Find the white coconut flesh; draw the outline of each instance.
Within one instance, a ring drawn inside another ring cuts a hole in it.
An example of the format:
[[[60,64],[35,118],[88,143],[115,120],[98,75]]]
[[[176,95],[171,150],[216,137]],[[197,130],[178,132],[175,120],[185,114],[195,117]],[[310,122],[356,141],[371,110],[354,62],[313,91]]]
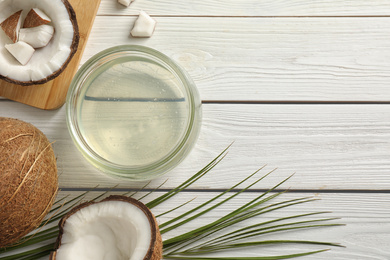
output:
[[[42,48],[46,46],[50,41],[54,33],[54,28],[50,25],[40,25],[40,26],[28,28],[24,28],[20,29],[19,34],[19,41],[25,42],[32,46],[34,48]]]
[[[32,8],[37,8],[50,17],[51,24],[54,28],[54,33],[52,38],[49,43],[45,47],[37,49],[27,64],[23,65],[19,62],[13,56],[5,47],[6,44],[12,44],[11,39],[5,34],[3,30],[0,30],[0,75],[16,81],[38,81],[46,78],[60,69],[67,60],[71,53],[71,46],[73,41],[74,33],[73,25],[70,19],[67,8],[61,0],[0,0],[0,23],[16,12],[22,10],[21,18],[22,22]]]
[[[6,44],[5,47],[22,65],[26,65],[31,58],[35,51],[35,49],[30,45],[25,42],[21,41],[19,41],[13,44]]]
[[[157,22],[144,11],[141,10],[137,19],[135,22],[134,26],[131,31],[131,35],[134,37],[151,37],[155,29],[156,23]]]
[[[130,203],[121,201],[104,201],[82,208],[68,218],[63,227],[63,232],[61,240],[61,246],[57,249],[56,260],[138,260],[143,259],[149,250],[151,238],[151,228],[149,220],[143,211],[136,206]]]

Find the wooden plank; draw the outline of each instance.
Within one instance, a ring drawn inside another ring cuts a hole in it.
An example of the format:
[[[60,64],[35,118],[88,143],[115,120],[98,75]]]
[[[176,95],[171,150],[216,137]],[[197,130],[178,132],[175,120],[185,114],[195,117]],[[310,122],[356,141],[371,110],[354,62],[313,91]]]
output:
[[[390,15],[390,3],[385,0],[373,0],[369,1],[359,0],[346,0],[342,1],[334,0],[297,0],[293,1],[277,0],[267,0],[263,1],[251,0],[243,0],[239,1],[229,0],[224,1],[212,0],[205,0],[193,1],[189,0],[177,1],[172,0],[140,1],[135,1],[127,8],[117,3],[117,1],[103,0],[98,15],[133,15],[138,14],[139,10],[144,10],[153,15],[197,16],[347,16]]]
[[[67,91],[72,79],[78,68],[85,46],[87,40],[98,8],[101,0],[87,1],[69,0],[72,6],[75,11],[78,22],[80,39],[78,50],[65,70],[58,77],[53,80],[41,85],[21,86],[9,83],[4,81],[0,81],[0,95],[7,98],[26,104],[43,109],[55,109],[63,105],[65,102]]]
[[[284,101],[390,101],[390,94],[388,86],[390,71],[388,60],[390,56],[390,18],[336,18],[332,19],[320,18],[257,18],[163,17],[155,17],[158,23],[154,35],[147,39],[136,39],[129,36],[135,17],[116,17],[114,23],[111,16],[98,16],[95,22],[89,43],[83,56],[82,63],[98,52],[109,47],[124,44],[137,44],[149,46],[166,54],[183,66],[191,75],[199,89],[203,100],[231,100]]]
[[[227,157],[203,180],[199,181],[196,187],[202,189],[228,188],[263,165],[267,164],[266,168],[260,172],[264,174],[278,167],[276,172],[270,175],[263,183],[254,188],[264,188],[295,173],[295,177],[282,188],[326,190],[389,190],[390,179],[388,157],[390,150],[390,113],[387,105],[258,105],[238,104],[234,105],[204,104],[202,129],[197,143],[194,149],[182,164],[166,175],[151,182],[155,188],[168,178],[169,187],[173,187],[191,176],[205,165],[232,142],[234,142]],[[54,147],[58,160],[61,187],[112,187],[120,182],[122,187],[137,187],[141,184],[108,178],[87,163],[77,150],[69,136],[65,120],[65,108],[55,111],[42,111],[38,109],[31,109],[26,113],[26,106],[5,100],[0,102],[0,116],[7,116],[29,121],[42,130],[55,143]],[[227,175],[230,182],[226,183]]]

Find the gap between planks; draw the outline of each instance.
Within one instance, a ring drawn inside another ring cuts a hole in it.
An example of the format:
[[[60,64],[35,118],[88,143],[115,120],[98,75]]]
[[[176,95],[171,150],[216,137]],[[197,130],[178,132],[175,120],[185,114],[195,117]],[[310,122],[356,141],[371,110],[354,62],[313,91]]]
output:
[[[390,101],[304,101],[300,101],[266,100],[202,100],[201,103],[204,104],[257,104],[262,105],[260,104],[279,105],[390,105]],[[12,100],[0,97],[0,102],[17,102]]]
[[[285,105],[283,104],[290,105],[344,105],[390,105],[390,101],[286,101],[270,100],[265,101],[247,100],[236,100],[238,101],[232,100],[202,100],[202,104],[266,104]]]
[[[363,190],[349,189],[342,189],[338,190],[334,189],[291,189],[287,190],[283,189],[276,189],[271,192],[277,192],[300,193],[322,193],[355,194],[362,194],[366,193],[375,194],[390,194],[390,190],[386,189],[376,190],[361,189]],[[59,188],[60,191],[67,192],[83,192],[87,191],[100,192],[168,192],[174,189],[154,189],[146,188],[142,189],[128,188],[70,188]],[[179,192],[184,192],[191,193],[198,192],[205,193],[214,192],[219,193],[227,191],[227,189],[186,189]],[[259,193],[268,192],[268,189],[251,189],[243,191],[243,193]],[[241,191],[241,189],[234,189],[228,192],[231,193],[236,193]]]
[[[335,15],[331,16],[331,15],[327,16],[315,15],[295,16],[291,15],[287,16],[288,15],[280,16],[273,15],[269,16],[264,15],[254,16],[255,15],[250,16],[228,15],[149,15],[153,17],[174,18],[250,18],[282,18],[280,19],[287,18],[390,18],[390,15]],[[116,14],[118,15],[110,14],[99,14],[96,16],[105,17],[138,17],[138,14]]]

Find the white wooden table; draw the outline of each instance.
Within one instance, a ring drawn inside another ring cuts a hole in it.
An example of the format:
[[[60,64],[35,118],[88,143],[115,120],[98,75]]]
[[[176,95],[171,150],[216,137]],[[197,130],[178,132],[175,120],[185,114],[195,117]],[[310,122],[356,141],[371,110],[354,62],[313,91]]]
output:
[[[275,168],[277,170],[253,188],[256,193],[271,187],[291,174],[296,174],[279,189],[291,189],[283,198],[313,196],[321,200],[296,206],[280,213],[286,215],[314,211],[333,211],[327,217],[340,217],[345,226],[306,230],[281,234],[288,237],[337,242],[345,246],[301,259],[344,259],[381,260],[390,259],[390,0],[227,0],[223,1],[207,0],[190,1],[158,0],[137,0],[128,8],[122,7],[113,0],[102,0],[83,58],[82,63],[101,50],[121,44],[137,44],[152,47],[168,55],[185,68],[198,87],[203,103],[202,129],[197,143],[188,157],[176,168],[162,177],[151,182],[149,188],[156,187],[168,179],[162,188],[169,189],[175,187],[200,169],[234,141],[227,157],[211,172],[176,199],[175,203],[198,197],[193,203],[200,203],[217,191],[226,189],[265,164],[264,174]],[[71,140],[65,123],[65,106],[53,111],[45,111],[0,98],[0,116],[13,117],[30,122],[42,130],[54,143],[54,149],[58,160],[60,196],[68,194],[74,195],[98,185],[101,190],[113,187],[118,181],[106,177],[86,162]],[[130,38],[129,33],[139,11],[144,10],[158,21],[154,35],[147,39]],[[187,226],[188,230],[212,219],[240,205],[240,201],[236,201]],[[298,252],[303,248],[314,249],[325,247],[300,247],[290,246],[265,248],[260,251],[268,254]],[[141,188],[145,183],[121,182],[117,189],[124,190]],[[232,252],[238,256],[254,256],[251,250]]]

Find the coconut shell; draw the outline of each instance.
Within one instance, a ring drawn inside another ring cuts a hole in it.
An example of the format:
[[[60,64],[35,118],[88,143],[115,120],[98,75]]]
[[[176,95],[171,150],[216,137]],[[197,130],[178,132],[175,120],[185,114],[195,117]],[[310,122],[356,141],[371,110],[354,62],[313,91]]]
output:
[[[151,239],[149,249],[143,260],[158,260],[162,259],[163,250],[163,246],[162,239],[157,222],[153,214],[148,207],[141,202],[135,199],[126,196],[118,195],[112,195],[99,202],[90,201],[81,204],[75,207],[70,211],[60,220],[59,225],[59,235],[56,242],[55,250],[60,249],[62,237],[64,233],[64,226],[68,218],[79,211],[81,209],[97,203],[109,201],[120,201],[130,203],[142,210],[147,217],[149,221],[151,229]],[[50,260],[56,260],[56,251],[53,251],[50,256]]]
[[[69,18],[73,26],[74,33],[73,35],[73,39],[70,47],[71,51],[66,61],[62,64],[61,68],[51,74],[45,78],[39,79],[41,80],[31,81],[21,81],[9,78],[3,75],[0,75],[0,79],[4,80],[10,83],[24,86],[44,84],[51,80],[55,79],[57,77],[63,72],[70,62],[73,57],[76,53],[78,48],[80,39],[78,23],[77,22],[76,14],[73,8],[70,3],[66,0],[61,0],[66,8],[68,12],[69,16]]]
[[[8,37],[15,43],[18,39],[18,30],[19,30],[18,26],[22,11],[22,10],[19,11],[13,14],[1,23],[0,26]]]
[[[58,180],[56,163],[56,159],[50,143],[45,135],[38,129],[32,125],[17,119],[5,118],[0,117],[0,247],[4,247],[16,242],[21,238],[36,228],[47,214],[53,204],[58,188]]]

